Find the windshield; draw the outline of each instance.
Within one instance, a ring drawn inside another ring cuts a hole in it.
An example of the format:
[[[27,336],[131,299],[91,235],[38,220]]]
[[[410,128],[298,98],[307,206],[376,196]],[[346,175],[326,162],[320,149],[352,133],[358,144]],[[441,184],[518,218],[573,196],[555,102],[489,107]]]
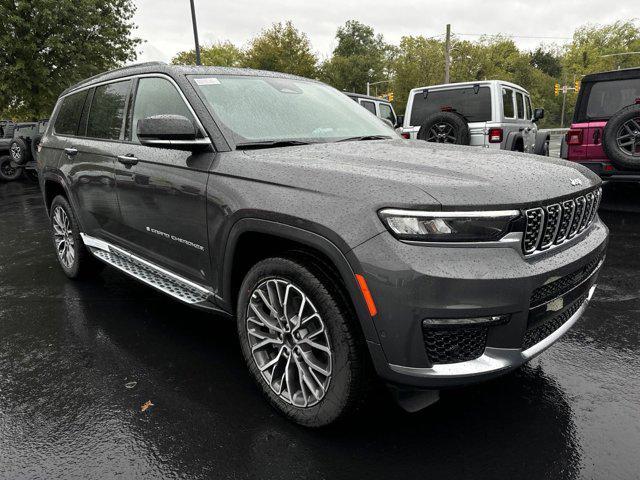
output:
[[[216,116],[232,134],[237,146],[266,142],[327,142],[347,139],[378,138],[397,138],[396,133],[383,122],[342,93],[324,84],[304,80],[268,77],[225,75],[211,76],[198,76],[194,81]]]

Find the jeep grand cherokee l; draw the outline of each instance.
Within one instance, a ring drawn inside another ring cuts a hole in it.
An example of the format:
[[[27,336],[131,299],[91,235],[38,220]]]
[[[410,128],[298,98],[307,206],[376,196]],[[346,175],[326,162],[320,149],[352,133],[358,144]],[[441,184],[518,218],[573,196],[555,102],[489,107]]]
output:
[[[372,369],[390,386],[403,406],[412,411],[435,400],[439,389],[488,379],[517,368],[553,343],[579,319],[592,296],[609,234],[597,215],[601,180],[586,169],[566,162],[506,152],[401,140],[387,125],[337,90],[316,81],[276,73],[237,69],[143,64],[99,75],[65,90],[58,101],[38,156],[40,180],[60,267],[70,278],[96,273],[98,262],[105,263],[187,304],[236,319],[241,348],[250,373],[272,404],[300,425],[319,426],[336,421],[363,401]]]

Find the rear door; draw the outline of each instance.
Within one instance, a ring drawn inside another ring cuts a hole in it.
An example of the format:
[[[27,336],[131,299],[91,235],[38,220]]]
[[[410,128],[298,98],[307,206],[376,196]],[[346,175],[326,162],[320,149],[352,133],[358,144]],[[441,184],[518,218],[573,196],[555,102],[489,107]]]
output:
[[[98,86],[87,91],[87,95],[77,134],[67,138],[64,154],[67,167],[67,176],[71,183],[72,193],[77,200],[84,231],[89,235],[105,238],[117,235],[121,218],[115,190],[115,154],[117,143],[123,136],[124,121],[132,83],[132,80],[122,80]]]
[[[137,80],[128,120],[126,139],[118,147],[116,179],[118,201],[122,212],[122,240],[128,249],[153,262],[195,281],[209,280],[210,263],[208,251],[208,237],[206,225],[206,201],[205,196],[209,169],[214,157],[211,151],[195,153],[188,151],[141,145],[137,137],[136,128],[138,121],[149,116],[172,114],[184,116],[192,120],[203,131],[194,114],[173,82],[164,76],[144,76]]]

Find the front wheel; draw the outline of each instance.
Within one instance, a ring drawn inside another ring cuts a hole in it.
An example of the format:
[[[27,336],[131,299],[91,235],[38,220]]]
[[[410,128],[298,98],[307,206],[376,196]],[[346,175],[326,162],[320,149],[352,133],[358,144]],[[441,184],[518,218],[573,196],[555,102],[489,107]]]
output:
[[[242,284],[237,307],[237,324],[243,355],[253,377],[269,400],[280,412],[301,425],[312,427],[324,426],[334,422],[355,408],[362,400],[366,384],[364,347],[349,309],[344,305],[341,296],[334,293],[329,281],[302,263],[285,258],[276,257],[261,261],[248,272]]]
[[[9,156],[2,156],[0,159],[0,180],[9,181],[13,181],[18,179],[22,174],[24,170],[20,167],[14,167],[12,164],[12,158]]]

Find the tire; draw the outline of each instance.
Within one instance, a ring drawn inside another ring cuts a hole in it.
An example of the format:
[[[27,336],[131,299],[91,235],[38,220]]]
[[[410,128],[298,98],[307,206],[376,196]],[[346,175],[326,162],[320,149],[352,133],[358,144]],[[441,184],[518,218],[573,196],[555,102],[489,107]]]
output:
[[[12,166],[12,158],[9,156],[2,156],[0,159],[0,180],[7,181],[13,181],[18,179],[22,174],[24,170],[20,167],[16,167]]]
[[[548,135],[540,135],[538,134],[535,139],[534,154],[544,156],[549,156],[549,152],[550,138]]]
[[[38,134],[31,139],[30,146],[31,156],[33,160],[37,160],[38,152],[38,147],[42,139],[42,135]]]
[[[612,116],[604,128],[602,144],[604,152],[614,165],[621,170],[640,170],[640,105],[636,104],[622,109]]]
[[[237,304],[237,324],[242,352],[252,376],[270,402],[278,411],[299,424],[308,427],[322,427],[338,421],[357,408],[362,402],[368,383],[366,348],[353,316],[342,300],[322,274],[314,272],[312,264],[280,257],[266,259],[253,266],[243,280]],[[306,299],[301,317],[309,319],[300,327],[291,311],[298,311],[303,294]],[[284,293],[288,288],[287,317],[283,317],[284,309],[278,299],[284,299]],[[254,348],[262,342],[269,336],[269,343],[260,348]],[[276,306],[272,311],[263,298]],[[320,368],[311,369],[309,361]],[[273,315],[274,310],[278,312],[280,319]]]
[[[9,149],[9,153],[14,163],[18,165],[22,165],[27,162],[30,158],[30,152],[29,148],[24,140],[20,138],[15,138],[11,143]]]
[[[467,122],[461,115],[453,112],[438,112],[428,116],[422,125],[417,135],[417,139],[438,143],[445,143],[463,145],[469,145],[470,141],[470,134]]]
[[[52,200],[50,211],[51,232],[57,260],[66,276],[72,279],[88,277],[99,273],[105,265],[93,257],[84,244],[80,235],[80,229],[73,210],[65,197],[58,195]],[[63,253],[62,242],[67,245],[71,253]]]

